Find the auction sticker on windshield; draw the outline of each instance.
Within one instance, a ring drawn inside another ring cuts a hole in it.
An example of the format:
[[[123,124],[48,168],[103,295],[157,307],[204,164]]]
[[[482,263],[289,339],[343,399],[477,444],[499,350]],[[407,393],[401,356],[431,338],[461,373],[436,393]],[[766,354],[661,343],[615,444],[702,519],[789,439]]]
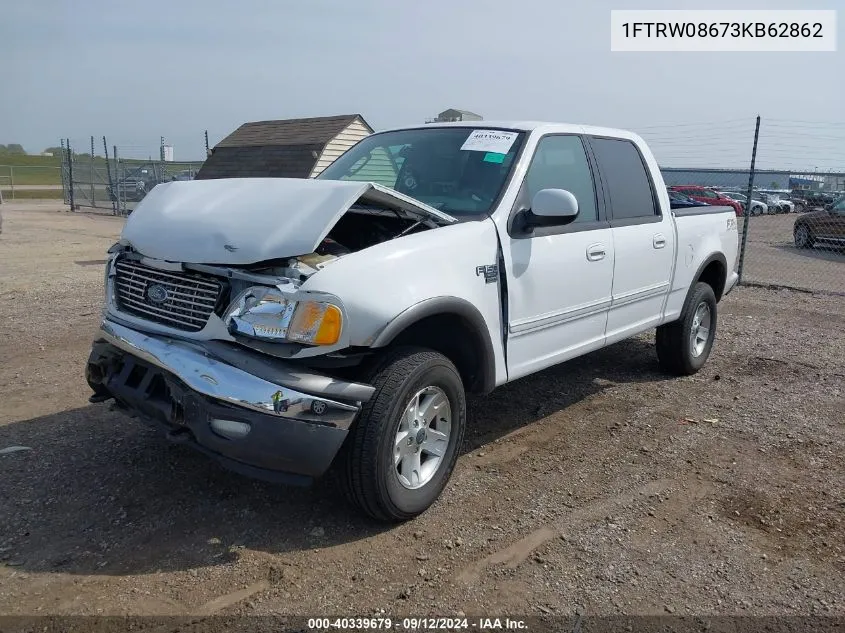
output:
[[[508,132],[495,130],[477,129],[472,131],[469,136],[460,148],[461,150],[478,151],[502,154],[506,154],[509,150],[518,136],[518,132]]]

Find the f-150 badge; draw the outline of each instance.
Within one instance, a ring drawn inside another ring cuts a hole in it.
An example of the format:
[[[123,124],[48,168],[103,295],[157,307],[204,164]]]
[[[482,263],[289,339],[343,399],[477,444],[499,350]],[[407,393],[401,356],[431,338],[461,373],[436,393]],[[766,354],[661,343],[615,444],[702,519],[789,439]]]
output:
[[[476,267],[476,275],[484,277],[486,283],[495,283],[498,278],[498,265],[482,265]]]

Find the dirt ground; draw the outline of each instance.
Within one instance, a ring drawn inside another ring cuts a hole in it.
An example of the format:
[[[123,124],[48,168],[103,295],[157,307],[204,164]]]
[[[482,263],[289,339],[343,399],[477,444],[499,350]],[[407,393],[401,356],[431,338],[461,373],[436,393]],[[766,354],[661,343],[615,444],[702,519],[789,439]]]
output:
[[[156,432],[101,405],[90,405],[82,372],[101,309],[102,257],[121,229],[121,219],[56,211],[55,205],[4,205],[0,249],[0,450],[17,445],[32,449],[0,454],[0,614],[168,614],[429,615],[642,614],[845,615],[845,461],[845,298],[740,287],[722,302],[716,346],[708,364],[697,376],[672,380],[658,372],[652,336],[643,336],[508,385],[470,403],[470,432],[452,481],[441,500],[418,520],[389,528],[363,519],[344,501],[330,477],[311,489],[289,489],[240,478],[184,447],[170,445]]]

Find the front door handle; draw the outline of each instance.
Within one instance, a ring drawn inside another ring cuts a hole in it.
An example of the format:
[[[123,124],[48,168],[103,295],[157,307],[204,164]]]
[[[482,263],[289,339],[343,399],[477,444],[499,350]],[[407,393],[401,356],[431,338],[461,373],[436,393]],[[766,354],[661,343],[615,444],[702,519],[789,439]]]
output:
[[[666,243],[666,237],[662,234],[659,233],[653,236],[653,247],[656,249],[660,249],[665,247]]]
[[[594,244],[587,247],[587,259],[590,261],[598,261],[603,259],[606,255],[605,248],[603,244]]]

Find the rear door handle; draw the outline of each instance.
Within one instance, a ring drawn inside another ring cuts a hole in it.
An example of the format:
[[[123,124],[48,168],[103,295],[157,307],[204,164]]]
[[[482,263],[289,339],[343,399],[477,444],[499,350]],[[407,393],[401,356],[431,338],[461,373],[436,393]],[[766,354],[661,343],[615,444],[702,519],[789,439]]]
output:
[[[659,233],[659,234],[654,235],[653,240],[653,248],[658,249],[664,248],[666,244],[666,240],[664,235]]]
[[[594,244],[587,247],[587,259],[590,261],[598,261],[603,259],[606,255],[605,248],[603,244]]]

